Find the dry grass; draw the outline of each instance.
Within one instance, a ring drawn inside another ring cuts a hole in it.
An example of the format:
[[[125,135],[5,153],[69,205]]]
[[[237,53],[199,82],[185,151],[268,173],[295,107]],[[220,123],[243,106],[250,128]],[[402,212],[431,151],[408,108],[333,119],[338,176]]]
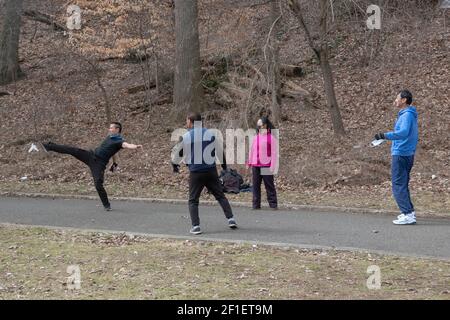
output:
[[[0,298],[5,299],[319,299],[449,299],[450,277],[450,262],[346,252],[313,250],[191,241],[155,239],[125,235],[99,234],[52,230],[41,228],[0,225]],[[366,281],[369,276],[366,272],[369,265],[378,265],[381,270],[381,288],[377,290],[367,290]],[[67,285],[67,268],[70,264],[79,266],[81,273],[81,289],[70,290]]]

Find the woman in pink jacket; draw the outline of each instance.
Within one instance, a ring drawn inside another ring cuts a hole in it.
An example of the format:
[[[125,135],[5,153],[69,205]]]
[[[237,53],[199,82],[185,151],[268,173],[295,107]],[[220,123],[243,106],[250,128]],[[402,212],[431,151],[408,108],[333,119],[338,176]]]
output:
[[[274,175],[277,164],[277,141],[271,132],[273,125],[267,117],[263,117],[257,121],[257,135],[253,138],[252,145],[250,149],[249,158],[247,165],[252,168],[253,198],[253,209],[261,209],[261,184],[263,180],[267,194],[267,198],[270,208],[275,210],[278,208],[277,201],[277,196],[274,181]]]

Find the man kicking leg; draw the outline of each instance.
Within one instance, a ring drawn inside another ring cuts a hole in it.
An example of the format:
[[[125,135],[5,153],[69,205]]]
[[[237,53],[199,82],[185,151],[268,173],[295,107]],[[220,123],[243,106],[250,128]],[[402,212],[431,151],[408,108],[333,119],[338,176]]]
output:
[[[114,122],[110,124],[109,130],[109,134],[103,142],[94,150],[86,150],[70,146],[57,144],[50,142],[42,144],[41,148],[46,152],[51,151],[59,153],[71,155],[80,161],[84,163],[90,168],[94,183],[105,210],[110,212],[111,206],[106,191],[103,186],[104,180],[104,172],[109,161],[115,154],[123,148],[132,150],[142,148],[142,145],[137,145],[124,142],[123,136],[121,135],[122,129],[122,125],[118,122]],[[114,171],[118,164],[114,161],[109,171]]]

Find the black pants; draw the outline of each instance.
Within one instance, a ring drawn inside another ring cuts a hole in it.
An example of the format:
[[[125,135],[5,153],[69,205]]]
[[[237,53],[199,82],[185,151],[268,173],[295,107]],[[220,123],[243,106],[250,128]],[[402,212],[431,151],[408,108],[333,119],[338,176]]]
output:
[[[219,180],[218,174],[216,169],[205,172],[191,172],[189,179],[189,209],[192,225],[195,226],[200,225],[199,213],[198,208],[199,204],[199,200],[202,190],[206,187],[209,192],[214,196],[219,203],[223,210],[225,215],[228,219],[233,217],[232,209],[227,199],[224,194],[222,186]]]
[[[103,186],[104,180],[104,173],[107,163],[103,160],[95,156],[94,152],[81,149],[69,146],[51,143],[47,144],[44,144],[44,146],[48,151],[52,151],[64,154],[68,154],[83,162],[90,168],[92,176],[94,180],[95,187],[98,193],[104,207],[109,207],[110,205],[106,191]]]
[[[261,167],[252,167],[253,197],[253,208],[257,209],[261,207],[261,184],[263,180],[267,194],[267,198],[270,208],[277,208],[277,196],[274,181],[274,175],[261,175]]]

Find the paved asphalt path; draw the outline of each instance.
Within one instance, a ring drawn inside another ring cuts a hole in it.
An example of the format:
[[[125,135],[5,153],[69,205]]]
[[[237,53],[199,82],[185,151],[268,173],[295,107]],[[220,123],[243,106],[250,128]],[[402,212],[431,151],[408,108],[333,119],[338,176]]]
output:
[[[378,214],[365,214],[326,212],[252,210],[241,207],[235,207],[234,212],[239,228],[235,230],[229,229],[224,216],[219,206],[200,205],[200,215],[203,234],[191,237],[189,233],[190,222],[187,205],[133,201],[112,201],[113,211],[105,212],[98,201],[90,200],[0,197],[0,223],[9,223],[95,230],[116,231],[147,234],[166,237],[189,238],[212,240],[242,241],[295,246],[310,248],[329,248],[358,250],[398,254],[409,256],[434,257],[450,261],[450,219],[439,218],[418,219],[418,224],[411,226],[396,226],[392,224],[393,216]]]

